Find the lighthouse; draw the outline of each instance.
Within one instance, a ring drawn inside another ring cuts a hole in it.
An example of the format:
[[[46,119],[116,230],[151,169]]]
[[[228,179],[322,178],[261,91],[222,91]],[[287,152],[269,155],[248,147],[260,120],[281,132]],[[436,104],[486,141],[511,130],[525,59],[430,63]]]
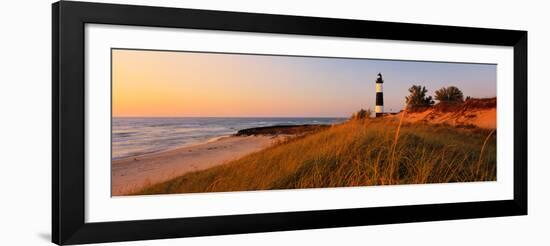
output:
[[[376,82],[376,98],[375,115],[376,117],[380,117],[383,116],[384,109],[383,102],[383,79],[381,73],[379,73]]]

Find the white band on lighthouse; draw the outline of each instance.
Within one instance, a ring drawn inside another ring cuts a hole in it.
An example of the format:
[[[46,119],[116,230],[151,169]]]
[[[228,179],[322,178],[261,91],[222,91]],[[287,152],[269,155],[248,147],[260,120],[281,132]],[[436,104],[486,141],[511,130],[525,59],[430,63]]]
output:
[[[383,106],[375,106],[375,113],[382,113],[383,111]]]
[[[381,83],[376,83],[376,92],[382,92],[383,90],[383,84]]]

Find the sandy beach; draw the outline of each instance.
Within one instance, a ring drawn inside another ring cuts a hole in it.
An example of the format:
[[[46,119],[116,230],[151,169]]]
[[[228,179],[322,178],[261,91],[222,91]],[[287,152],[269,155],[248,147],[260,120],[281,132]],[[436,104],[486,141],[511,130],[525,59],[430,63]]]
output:
[[[134,192],[144,187],[171,179],[189,172],[201,170],[222,164],[268,147],[280,140],[290,137],[290,135],[250,135],[246,136],[231,136],[222,138],[212,142],[155,153],[131,157],[112,161],[112,196],[125,195]]]

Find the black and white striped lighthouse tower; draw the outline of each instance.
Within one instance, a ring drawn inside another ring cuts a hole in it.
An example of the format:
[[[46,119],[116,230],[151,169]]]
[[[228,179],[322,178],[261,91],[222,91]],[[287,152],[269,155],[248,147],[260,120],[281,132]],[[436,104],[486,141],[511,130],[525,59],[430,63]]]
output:
[[[376,82],[376,98],[375,115],[376,117],[380,117],[383,116],[384,109],[383,102],[383,79],[381,73],[379,73]]]

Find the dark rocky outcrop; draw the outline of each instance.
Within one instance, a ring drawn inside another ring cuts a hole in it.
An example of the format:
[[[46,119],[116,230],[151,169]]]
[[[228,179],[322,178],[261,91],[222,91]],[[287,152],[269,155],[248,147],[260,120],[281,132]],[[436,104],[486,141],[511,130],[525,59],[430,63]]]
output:
[[[330,127],[330,125],[310,124],[312,125],[279,125],[275,126],[259,127],[240,130],[237,132],[236,136],[264,135],[277,135],[282,134],[297,135],[309,132],[321,130]]]

